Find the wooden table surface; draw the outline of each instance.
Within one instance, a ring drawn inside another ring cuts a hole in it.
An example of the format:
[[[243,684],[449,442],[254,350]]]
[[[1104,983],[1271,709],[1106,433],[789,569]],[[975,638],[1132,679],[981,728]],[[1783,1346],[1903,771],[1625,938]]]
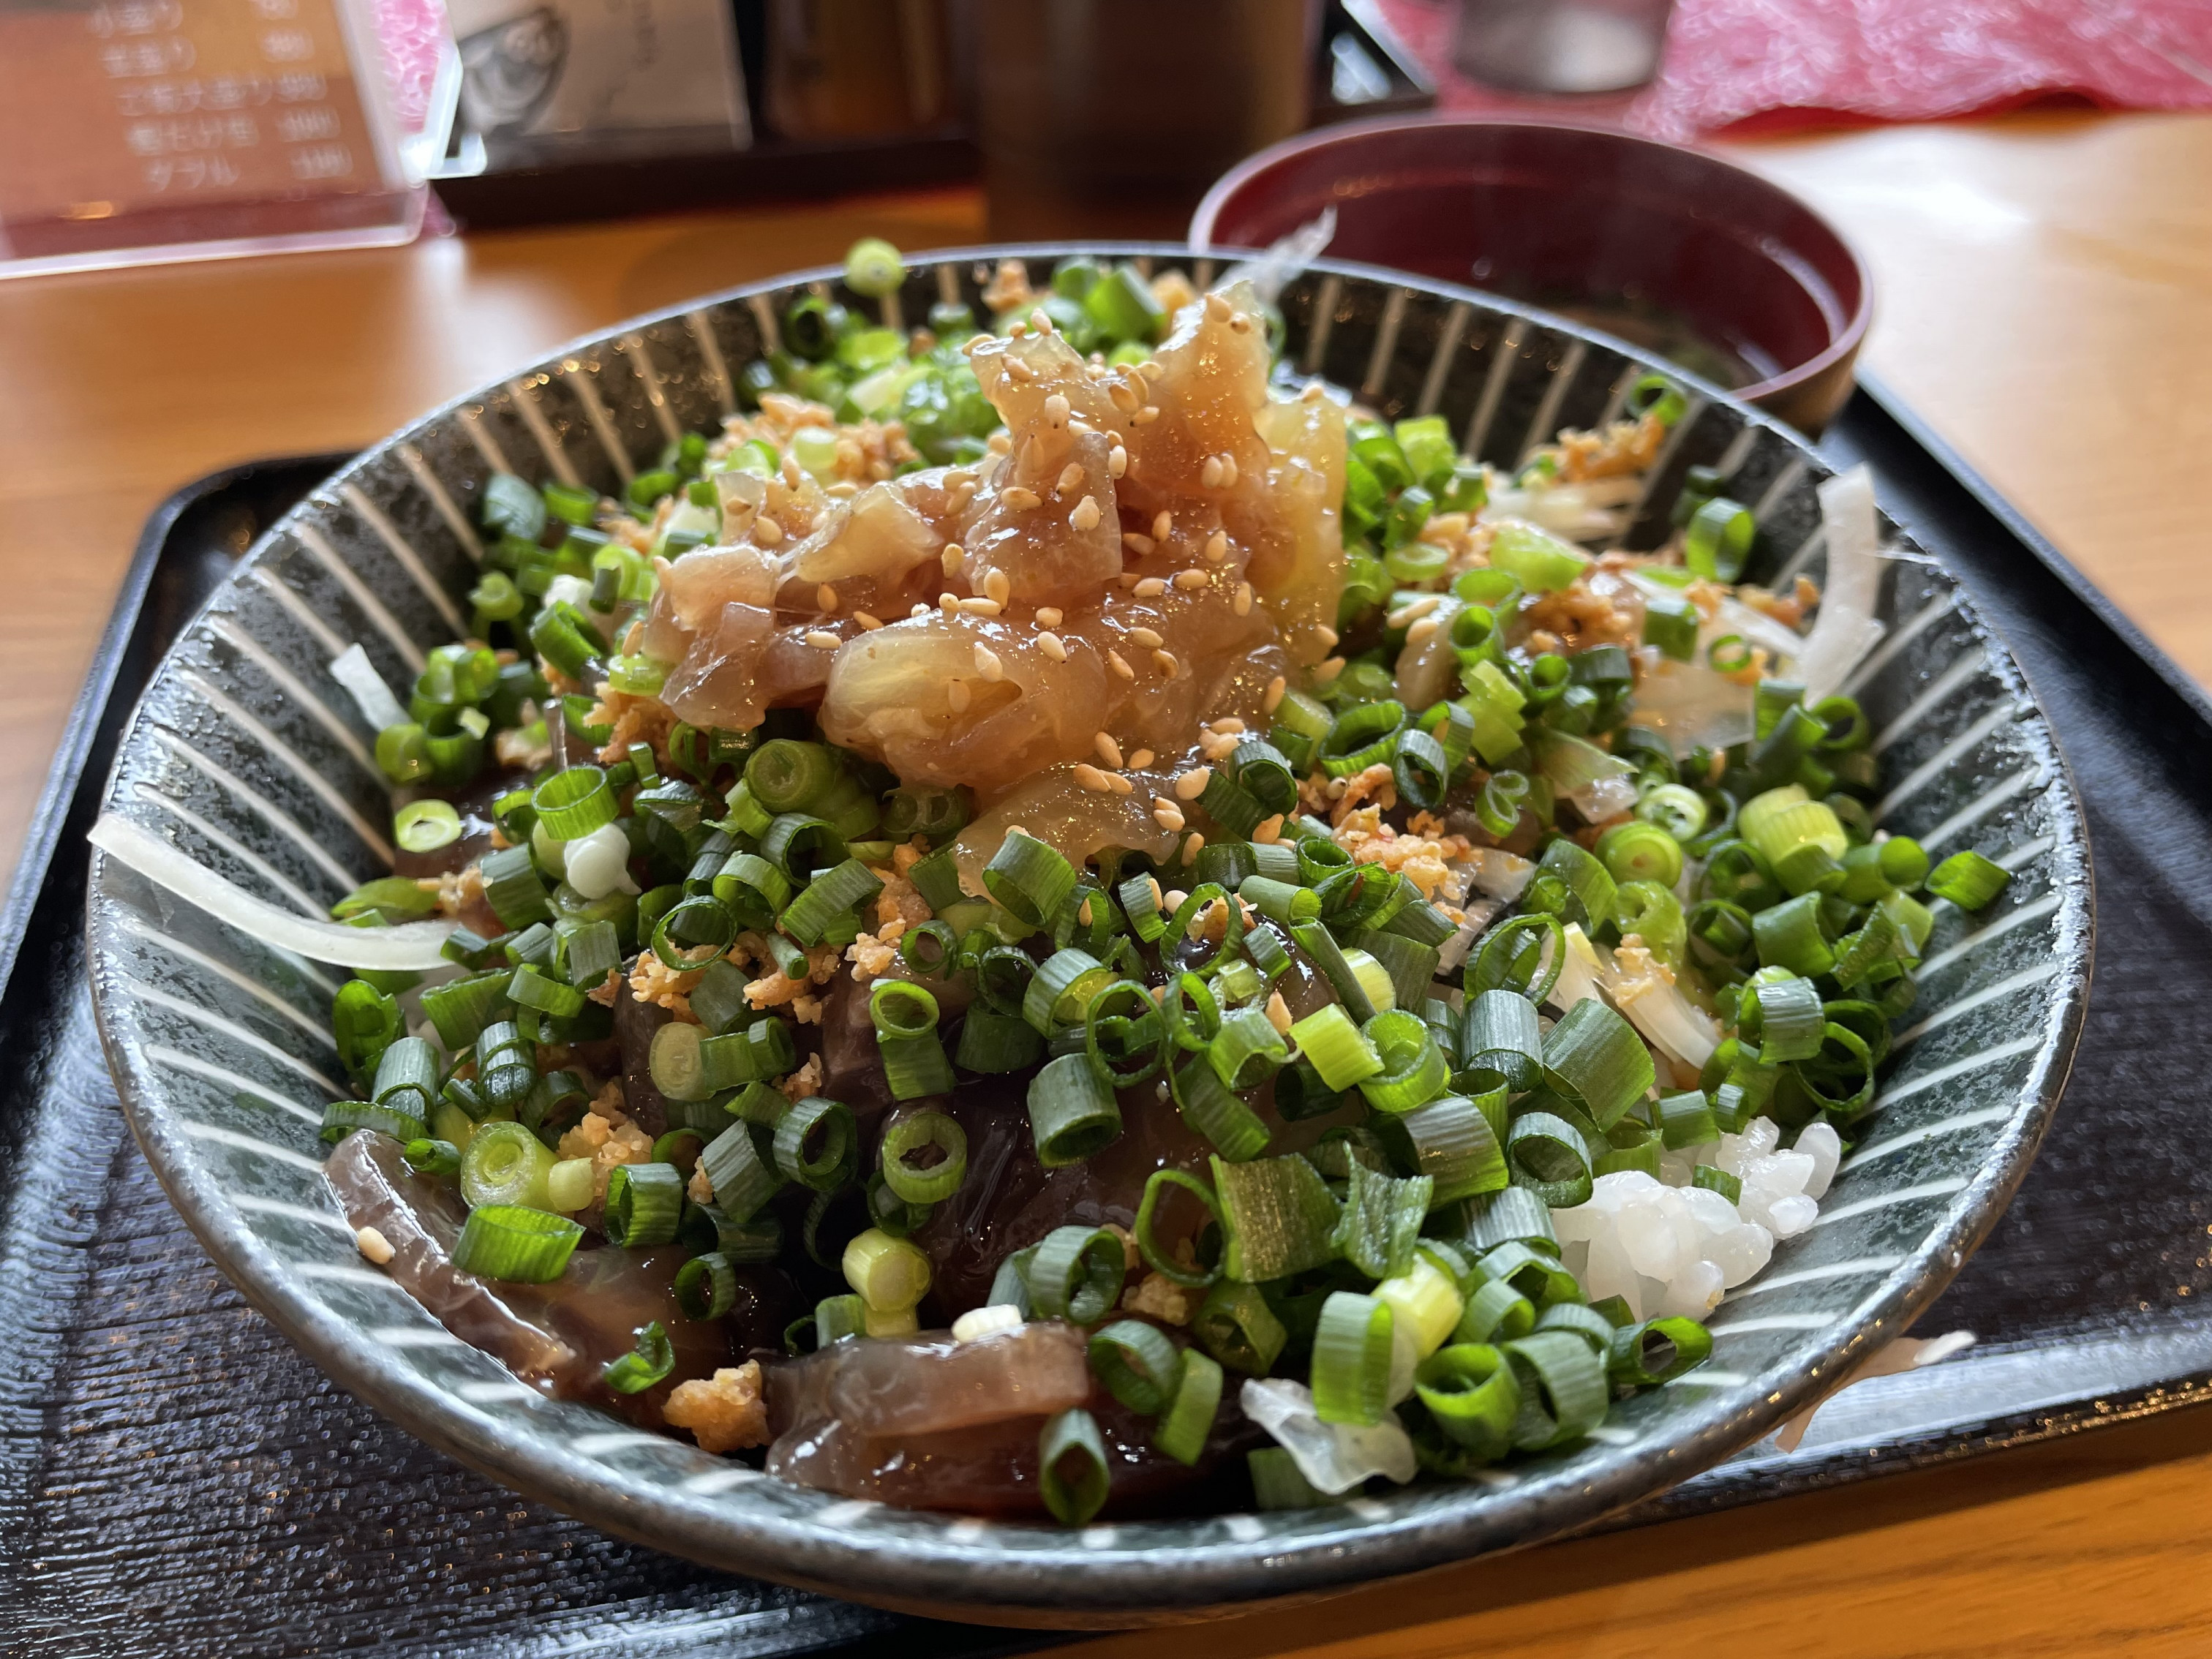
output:
[[[864,230],[915,250],[981,239],[980,198],[959,191],[426,242],[404,250],[307,256],[0,283],[0,554],[17,633],[0,666],[0,868],[11,866],[52,748],[143,519],[176,486],[229,462],[357,446],[574,337],[698,293],[835,258]],[[1856,240],[1875,269],[1879,314],[1866,359],[2194,675],[2212,680],[2212,579],[2199,468],[2212,451],[2212,117],[2045,116],[1741,143],[1734,152],[1808,196]],[[1523,1659],[1583,1655],[2201,1654],[2212,1650],[2212,1411],[2179,1414],[1935,1471],[1452,1570],[1316,1607],[1209,1627],[1200,1637],[1110,1638],[1091,1652],[1136,1656],[1202,1643],[1209,1654],[1443,1655],[1509,1647]]]

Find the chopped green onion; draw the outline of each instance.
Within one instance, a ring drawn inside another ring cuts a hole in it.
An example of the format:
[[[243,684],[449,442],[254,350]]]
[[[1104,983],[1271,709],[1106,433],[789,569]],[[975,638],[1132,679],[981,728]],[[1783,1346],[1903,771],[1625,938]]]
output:
[[[923,1110],[896,1121],[885,1130],[880,1144],[881,1170],[887,1186],[908,1204],[934,1204],[950,1198],[959,1189],[966,1172],[968,1146],[966,1133],[958,1122],[942,1111]],[[912,1161],[934,1152],[935,1160],[923,1164]]]
[[[1115,981],[1115,974],[1087,952],[1070,947],[1058,951],[1035,971],[1025,989],[1020,1004],[1023,1015],[1039,1034],[1048,1038],[1056,1028],[1081,1024],[1091,1000]]]
[[[1438,1349],[1415,1369],[1415,1393],[1442,1433],[1480,1462],[1496,1461],[1511,1449],[1514,1427],[1521,1410],[1521,1385],[1514,1367],[1498,1348],[1480,1342],[1461,1342]]]
[[[1170,1400],[1156,1424],[1152,1443],[1158,1449],[1187,1466],[1195,1465],[1204,1450],[1219,1407],[1224,1382],[1223,1367],[1207,1354],[1188,1348],[1182,1353],[1180,1370]]]
[[[1385,1112],[1407,1112],[1443,1094],[1449,1082],[1449,1065],[1422,1018],[1406,1010],[1395,1008],[1376,1015],[1364,1025],[1363,1035],[1381,1060],[1380,1069],[1358,1080],[1358,1085],[1370,1104]]]
[[[703,1254],[687,1261],[677,1273],[672,1288],[680,1310],[689,1318],[699,1321],[718,1319],[727,1314],[734,1304],[737,1288],[733,1264],[728,1256],[718,1251]]]
[[[1717,582],[1732,585],[1738,580],[1757,534],[1757,523],[1748,508],[1726,497],[1713,496],[1698,507],[1686,529],[1684,556],[1686,566],[1695,574]]]
[[[1591,557],[1576,547],[1534,525],[1519,520],[1504,520],[1496,526],[1489,554],[1491,568],[1511,574],[1530,592],[1558,592],[1567,588],[1591,566]]]
[[[544,1284],[559,1279],[584,1231],[579,1223],[539,1208],[503,1204],[472,1206],[453,1249],[453,1264],[461,1271],[507,1282]]]
[[[1051,1060],[1030,1080],[1027,1103],[1037,1157],[1042,1166],[1051,1169],[1081,1162],[1104,1148],[1120,1135],[1123,1123],[1111,1086],[1098,1076],[1085,1055],[1071,1054]]]
[[[1042,1241],[1025,1273],[1032,1306],[1040,1318],[1065,1318],[1079,1325],[1094,1324],[1104,1316],[1119,1298],[1126,1274],[1124,1247],[1118,1234],[1105,1229],[1071,1225],[1057,1228]]]
[[[1733,1205],[1740,1201],[1741,1191],[1741,1178],[1716,1166],[1699,1164],[1693,1168],[1691,1184],[1695,1187],[1716,1192]]]
[[[1427,1176],[1403,1181],[1370,1170],[1356,1161],[1350,1165],[1348,1190],[1333,1239],[1340,1254],[1371,1278],[1382,1280],[1406,1273],[1411,1268],[1421,1224],[1430,1207],[1434,1184]]]
[[[1534,1005],[1540,1004],[1554,988],[1563,969],[1566,949],[1563,925],[1559,917],[1544,912],[1514,916],[1493,927],[1468,966],[1464,977],[1466,993],[1472,998],[1500,988],[1524,996]]]
[[[1109,1089],[1132,1088],[1151,1078],[1162,1066],[1168,1041],[1167,1023],[1143,985],[1127,978],[1109,984],[1093,995],[1084,1014],[1085,1051],[1091,1068],[1100,1082]]]
[[[641,1249],[668,1242],[674,1237],[684,1198],[684,1179],[673,1165],[664,1162],[617,1165],[610,1176],[604,1217],[609,1242],[625,1248]]]
[[[1194,1057],[1177,1069],[1170,1068],[1169,1081],[1171,1095],[1184,1121],[1231,1162],[1243,1162],[1264,1152],[1271,1137],[1265,1124],[1240,1097],[1225,1087],[1209,1060]]]
[[[1121,1405],[1144,1416],[1156,1415],[1167,1406],[1177,1384],[1182,1364],[1181,1352],[1157,1326],[1138,1320],[1121,1320],[1102,1328],[1089,1338],[1088,1353],[1092,1372]]]
[[[1318,1491],[1307,1481],[1291,1454],[1282,1448],[1271,1446],[1253,1450],[1247,1455],[1247,1464],[1257,1510],[1267,1512],[1320,1507],[1337,1501]]]
[[[1392,1309],[1371,1296],[1340,1291],[1331,1293],[1323,1304],[1315,1333],[1310,1380],[1316,1414],[1323,1421],[1369,1426],[1380,1422],[1388,1407],[1394,1347]]]
[[[1288,1341],[1288,1332],[1257,1285],[1225,1279],[1214,1285],[1190,1323],[1193,1337],[1223,1365],[1256,1377],[1268,1375]]]
[[[1339,1206],[1310,1162],[1294,1156],[1231,1164],[1217,1156],[1211,1162],[1223,1236],[1222,1273],[1227,1278],[1248,1283],[1263,1283],[1319,1267],[1333,1259]]]
[[[1522,1404],[1511,1436],[1516,1449],[1540,1451],[1582,1437],[1603,1421],[1608,1401],[1604,1362],[1581,1337],[1564,1332],[1538,1332],[1503,1344],[1521,1387]]]
[[[1505,1155],[1514,1183],[1531,1189],[1551,1208],[1571,1208],[1589,1200],[1593,1178],[1587,1144],[1578,1131],[1554,1114],[1530,1110],[1512,1120],[1506,1139]]]
[[[775,1132],[773,1153],[777,1169],[787,1178],[819,1192],[833,1192],[851,1181],[857,1152],[857,1133],[852,1109],[841,1103],[817,1097],[797,1101],[783,1115]]]
[[[1331,1089],[1342,1091],[1382,1071],[1385,1063],[1371,1042],[1354,1024],[1342,1006],[1330,1003],[1293,1024],[1290,1035],[1301,1054]]]
[[[1150,1267],[1175,1284],[1188,1288],[1202,1288],[1218,1282],[1221,1277],[1220,1267],[1205,1268],[1186,1264],[1182,1258],[1167,1249],[1158,1238],[1158,1208],[1168,1188],[1177,1188],[1194,1195],[1203,1206],[1216,1228],[1223,1225],[1223,1212],[1212,1189],[1194,1176],[1180,1170],[1167,1169],[1156,1170],[1147,1178],[1133,1231],[1141,1256]]]
[[[1288,1055],[1287,1043],[1261,1008],[1248,1006],[1225,1016],[1206,1050],[1206,1058],[1224,1087],[1237,1093],[1257,1089],[1280,1067]]]
[[[1972,912],[1984,908],[1996,897],[2011,878],[2008,872],[1976,851],[1964,850],[1945,859],[1925,877],[1926,890],[1938,898],[1948,900],[1962,910]]]
[[[458,1175],[460,1164],[459,1149],[448,1140],[419,1138],[408,1141],[403,1149],[403,1156],[410,1169],[418,1173],[434,1177],[450,1178]]]
[[[1543,1063],[1547,1085],[1586,1113],[1601,1128],[1610,1126],[1653,1085],[1655,1071],[1650,1054],[1632,1024],[1600,1000],[1587,997],[1571,1007],[1543,1040]]]
[[[1076,887],[1077,873],[1068,860],[1049,844],[1022,833],[1008,833],[983,872],[984,884],[993,897],[1014,917],[1033,927],[1043,927]]]
[[[1699,1364],[1711,1356],[1713,1337],[1703,1324],[1683,1316],[1667,1316],[1615,1331],[1607,1347],[1607,1365],[1610,1381],[1620,1386],[1650,1387],[1667,1382]]]
[[[546,1179],[556,1160],[553,1153],[535,1134],[519,1122],[503,1121],[483,1123],[470,1138],[463,1152],[459,1179],[463,1196],[471,1206],[547,1207]]]
[[[1097,1423],[1087,1411],[1071,1407],[1048,1419],[1040,1435],[1038,1490],[1048,1509],[1064,1526],[1080,1526],[1089,1522],[1105,1504],[1110,1487],[1104,1444]]]
[[[1381,1133],[1401,1153],[1401,1167],[1409,1167],[1433,1182],[1432,1205],[1439,1206],[1506,1187],[1510,1174],[1497,1135],[1478,1102],[1456,1095],[1447,1095],[1407,1112],[1384,1117]]]
[[[1044,1040],[1024,1019],[980,1006],[972,1006],[963,1019],[955,1056],[956,1064],[963,1070],[989,1074],[1005,1074],[1026,1070],[1036,1062],[1044,1048]]]
[[[842,1255],[841,1269],[847,1282],[870,1310],[878,1312],[896,1312],[914,1308],[927,1292],[933,1275],[929,1259],[918,1246],[872,1228],[860,1232],[847,1244]]]
[[[1747,983],[1747,995],[1739,1002],[1739,1025],[1744,1035],[1758,1042],[1765,1061],[1771,1065],[1809,1059],[1819,1051],[1826,1025],[1818,991],[1810,981],[1779,969],[1764,969]]]
[[[858,859],[848,859],[836,867],[816,878],[783,913],[779,921],[783,931],[810,949],[823,942],[836,920],[874,898],[882,890],[883,882]]]
[[[1487,1279],[1474,1287],[1451,1339],[1455,1343],[1486,1343],[1507,1340],[1529,1334],[1538,1316],[1534,1303],[1506,1279]]]

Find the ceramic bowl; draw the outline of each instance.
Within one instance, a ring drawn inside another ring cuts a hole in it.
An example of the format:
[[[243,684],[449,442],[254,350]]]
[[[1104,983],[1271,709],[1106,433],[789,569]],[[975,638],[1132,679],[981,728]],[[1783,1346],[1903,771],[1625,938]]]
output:
[[[1402,116],[1322,129],[1259,152],[1223,176],[1200,205],[1189,231],[1195,247],[1262,247],[1334,206],[1339,218],[1329,252],[1557,308],[1665,353],[1688,348],[1684,362],[1716,377],[1725,362],[1742,399],[1816,434],[1850,395],[1852,368],[1872,314],[1870,276],[1848,242],[1817,213],[1781,187],[1717,155],[1618,132],[1546,121]]]
[[[88,929],[100,1026],[131,1122],[160,1179],[211,1255],[257,1306],[343,1386],[425,1440],[505,1483],[606,1528],[712,1565],[897,1607],[1033,1625],[1123,1626],[1326,1591],[1532,1541],[1638,1500],[1754,1441],[1911,1324],[1996,1220],[2046,1127],[2076,1041],[2090,964],[2090,897],[2083,823],[2044,720],[2011,658],[1948,576],[1885,524],[1893,555],[1881,599],[1890,631],[1851,682],[1872,717],[1887,775],[1881,816],[1941,854],[1974,846],[2015,872],[1996,906],[1972,922],[1942,906],[1921,988],[1863,1146],[1843,1168],[1814,1228],[1779,1247],[1769,1271],[1718,1309],[1712,1361],[1678,1383],[1625,1401],[1589,1442],[1466,1484],[1420,1485],[1310,1510],[1053,1528],[900,1510],[801,1489],[530,1389],[451,1335],[361,1256],[320,1176],[322,1103],[340,1092],[326,1023],[335,977],[179,902],[104,854],[94,859]],[[479,554],[473,510],[495,468],[613,488],[679,431],[714,426],[793,290],[836,283],[819,271],[636,320],[449,404],[360,456],[269,532],[185,632],[132,715],[105,803],[273,902],[313,913],[384,869],[388,808],[365,727],[325,665],[357,640],[395,689],[459,629]],[[1546,434],[1605,419],[1648,362],[1558,319],[1370,268],[1321,265],[1284,293],[1289,360],[1392,413],[1442,411],[1474,454],[1510,466]],[[1625,539],[1654,544],[1686,466],[1717,466],[1759,518],[1763,574],[1821,573],[1815,488],[1826,468],[1796,437],[1740,404],[1694,386]],[[974,300],[998,249],[919,258],[896,304],[910,319],[942,295]],[[1054,250],[1023,249],[1041,281]]]

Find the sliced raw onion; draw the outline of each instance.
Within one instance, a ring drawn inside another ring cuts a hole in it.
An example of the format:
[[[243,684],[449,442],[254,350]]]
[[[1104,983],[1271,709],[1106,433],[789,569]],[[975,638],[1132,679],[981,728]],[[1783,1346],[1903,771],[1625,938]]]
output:
[[[1814,625],[1798,651],[1796,673],[1806,687],[1805,702],[1809,707],[1836,692],[1858,663],[1887,631],[1875,615],[1884,561],[1877,550],[1878,530],[1870,472],[1863,465],[1823,483],[1819,488],[1826,552],[1826,580]]]

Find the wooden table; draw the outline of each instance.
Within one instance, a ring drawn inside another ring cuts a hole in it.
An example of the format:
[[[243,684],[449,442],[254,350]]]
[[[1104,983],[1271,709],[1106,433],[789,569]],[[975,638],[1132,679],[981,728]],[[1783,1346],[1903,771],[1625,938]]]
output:
[[[0,775],[18,781],[0,807],[0,862],[12,863],[43,772],[143,517],[175,486],[228,462],[364,444],[433,404],[623,317],[792,266],[832,260],[864,230],[916,250],[981,239],[981,201],[964,191],[428,242],[409,248],[0,283],[0,555],[15,631],[1,667]],[[1735,149],[1826,210],[1872,259],[1880,306],[1867,359],[2194,674],[2212,679],[2212,566],[2204,560],[2198,471],[2212,451],[2212,118],[2050,116],[1774,141]],[[2212,1486],[2212,1411],[2180,1414],[1925,1474],[1460,1568],[1316,1607],[1213,1626],[1197,1638],[1111,1638],[1091,1652],[1136,1656],[1200,1643],[1215,1659],[1262,1653],[1437,1655],[1509,1648],[1523,1659],[1583,1654],[1855,1656],[2205,1652],[2212,1644],[2212,1547],[2200,1536]]]

